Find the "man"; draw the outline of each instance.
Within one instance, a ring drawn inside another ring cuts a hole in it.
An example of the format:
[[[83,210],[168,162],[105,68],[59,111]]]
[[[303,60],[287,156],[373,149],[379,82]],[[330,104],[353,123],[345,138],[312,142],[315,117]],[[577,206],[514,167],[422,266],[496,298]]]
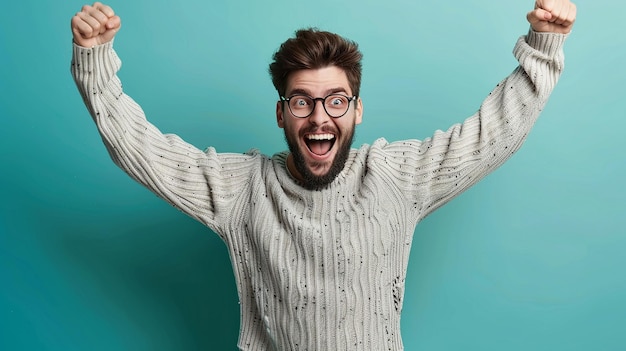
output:
[[[463,122],[422,141],[411,140],[388,143],[384,138],[351,150],[354,127],[362,121],[363,103],[359,95],[361,67],[361,56],[355,43],[331,33],[314,30],[300,30],[277,50],[269,70],[279,95],[276,112],[278,126],[283,129],[290,150],[269,157],[254,151],[244,154],[217,153],[212,147],[203,152],[174,135],[165,135],[147,121],[140,107],[124,93],[116,73],[121,65],[111,43],[122,23],[110,7],[97,3],[85,7],[71,20],[74,43],[72,74],[114,162],[129,175],[180,210],[208,226],[225,241],[231,257],[241,303],[241,326],[238,347],[243,350],[403,350],[399,324],[407,265],[413,231],[420,220],[498,167],[519,148],[546,102],[563,68],[562,46],[577,16],[575,5],[567,0],[536,1],[535,8],[526,15],[532,29],[515,44],[514,55],[521,64],[489,94],[478,112]]]

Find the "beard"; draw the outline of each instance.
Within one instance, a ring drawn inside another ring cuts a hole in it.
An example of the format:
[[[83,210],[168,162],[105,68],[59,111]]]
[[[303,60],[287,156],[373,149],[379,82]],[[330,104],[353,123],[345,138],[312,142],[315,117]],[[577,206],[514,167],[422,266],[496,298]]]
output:
[[[311,190],[319,190],[334,181],[337,176],[344,168],[349,155],[354,136],[355,127],[353,127],[350,132],[350,133],[338,146],[337,152],[328,171],[324,174],[320,175],[313,174],[307,165],[303,154],[298,146],[297,141],[292,139],[285,131],[285,138],[294,161],[294,165],[303,178],[302,185],[305,188]]]

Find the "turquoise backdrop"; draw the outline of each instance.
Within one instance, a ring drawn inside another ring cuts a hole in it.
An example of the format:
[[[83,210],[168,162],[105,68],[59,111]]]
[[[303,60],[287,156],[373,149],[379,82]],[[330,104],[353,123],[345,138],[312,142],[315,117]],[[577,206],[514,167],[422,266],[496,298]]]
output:
[[[78,1],[5,1],[0,14],[0,350],[235,350],[239,317],[236,289],[225,246],[215,234],[169,206],[127,177],[112,164],[69,74],[71,46],[70,18],[83,4]],[[566,45],[566,71],[524,148],[499,170],[421,223],[416,232],[406,288],[402,327],[406,350],[626,350],[626,258],[625,113],[626,5],[623,1],[579,0],[579,19]],[[110,0],[124,24],[114,44],[125,65],[120,73],[128,93],[143,106],[150,120],[164,131],[177,134],[200,148],[215,146],[218,151],[240,152],[255,147],[269,154],[286,148],[274,117],[275,95],[266,70],[273,51],[298,28],[312,26],[335,31],[359,42],[365,56],[362,95],[365,108],[364,123],[358,127],[356,143],[370,143],[382,135],[390,140],[426,137],[472,114],[489,91],[517,65],[510,52],[518,36],[528,31],[525,15],[534,2],[489,0],[445,2],[388,0],[384,1],[178,1]]]

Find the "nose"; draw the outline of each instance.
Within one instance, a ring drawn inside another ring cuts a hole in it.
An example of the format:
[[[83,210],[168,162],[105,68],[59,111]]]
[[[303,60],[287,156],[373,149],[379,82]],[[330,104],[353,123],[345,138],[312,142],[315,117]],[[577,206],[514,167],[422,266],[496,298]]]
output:
[[[320,126],[324,124],[329,122],[331,118],[327,113],[324,107],[324,101],[320,99],[314,101],[314,108],[312,114],[308,118],[311,124]],[[319,106],[317,105],[319,101]]]

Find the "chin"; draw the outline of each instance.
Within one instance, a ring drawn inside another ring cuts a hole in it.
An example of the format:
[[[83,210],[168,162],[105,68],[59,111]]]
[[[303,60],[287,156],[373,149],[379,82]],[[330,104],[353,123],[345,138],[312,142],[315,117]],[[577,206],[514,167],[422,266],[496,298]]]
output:
[[[320,162],[312,161],[307,162],[304,153],[311,153],[306,144],[302,146],[304,150],[299,147],[297,143],[292,140],[285,134],[286,140],[293,158],[294,164],[296,169],[300,174],[302,179],[300,181],[303,187],[310,190],[320,190],[332,183],[343,170],[349,155],[354,133],[351,133],[347,139],[340,143],[332,146],[334,147],[328,152],[335,152],[334,158]],[[313,168],[320,168],[320,166],[324,169],[317,173]]]

